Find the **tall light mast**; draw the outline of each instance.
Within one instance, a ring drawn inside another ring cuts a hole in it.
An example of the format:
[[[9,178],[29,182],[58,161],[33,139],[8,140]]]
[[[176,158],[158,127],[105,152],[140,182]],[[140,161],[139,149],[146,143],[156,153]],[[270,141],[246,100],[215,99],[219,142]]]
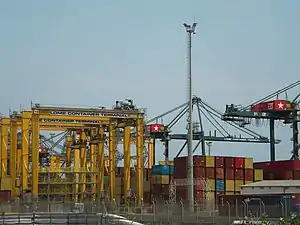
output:
[[[193,148],[192,144],[193,140],[193,131],[192,110],[192,66],[191,62],[192,54],[192,35],[195,34],[195,30],[197,23],[193,23],[191,26],[185,23],[183,24],[186,30],[187,34],[187,65],[188,87],[188,99],[189,103],[188,124],[188,142],[187,146],[188,150],[188,195],[189,207],[189,211],[193,212],[194,210],[194,187],[193,166]]]

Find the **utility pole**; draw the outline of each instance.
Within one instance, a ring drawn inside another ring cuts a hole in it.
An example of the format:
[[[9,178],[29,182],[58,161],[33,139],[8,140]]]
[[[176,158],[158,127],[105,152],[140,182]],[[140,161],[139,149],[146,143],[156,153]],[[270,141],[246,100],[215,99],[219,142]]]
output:
[[[193,132],[192,111],[192,66],[191,62],[192,54],[192,46],[191,44],[192,40],[192,35],[195,34],[195,30],[197,23],[193,23],[191,26],[185,23],[183,24],[186,30],[187,34],[187,65],[188,87],[188,99],[189,103],[188,124],[188,140],[187,144],[188,152],[188,192],[189,210],[190,212],[194,212],[194,186],[193,167],[193,148],[192,144],[193,140]]]
[[[208,147],[208,156],[211,156],[211,152],[212,142],[208,142],[206,143]]]

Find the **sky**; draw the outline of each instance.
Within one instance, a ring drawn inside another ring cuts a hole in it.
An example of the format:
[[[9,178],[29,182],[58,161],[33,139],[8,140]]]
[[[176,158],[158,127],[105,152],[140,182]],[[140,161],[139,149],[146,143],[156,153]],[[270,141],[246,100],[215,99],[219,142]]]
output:
[[[283,1],[277,0],[234,0],[144,1],[137,0],[123,1],[108,1],[90,0],[85,2],[77,0],[55,0],[49,1],[29,0],[25,1],[9,0],[1,0],[0,5],[0,72],[1,76],[0,101],[0,111],[7,116],[8,109],[17,110],[30,107],[30,102],[64,106],[102,106],[111,107],[116,101],[131,97],[139,108],[147,108],[147,117],[151,118],[187,101],[186,48],[186,34],[182,24],[197,22],[197,32],[193,37],[192,52],[193,93],[221,111],[225,111],[225,105],[230,103],[246,105],[262,97],[299,79],[299,72],[300,32],[299,28],[300,18],[300,2],[296,0]],[[212,147],[212,155],[234,155],[253,157],[257,160],[267,160],[269,156],[269,145],[253,144],[234,144],[214,143]],[[281,159],[289,158],[291,147],[291,129],[280,125],[276,130],[276,137],[282,139],[282,143],[277,146],[277,156]],[[171,157],[176,154],[182,143],[171,142]],[[268,136],[268,128],[251,126],[249,128]],[[172,131],[182,133],[186,131],[184,120]],[[204,128],[206,133],[214,129],[208,122],[204,122]],[[289,97],[294,98],[296,91],[287,92]],[[162,159],[162,145],[158,150],[159,159]],[[172,115],[168,118],[164,118],[165,123]]]

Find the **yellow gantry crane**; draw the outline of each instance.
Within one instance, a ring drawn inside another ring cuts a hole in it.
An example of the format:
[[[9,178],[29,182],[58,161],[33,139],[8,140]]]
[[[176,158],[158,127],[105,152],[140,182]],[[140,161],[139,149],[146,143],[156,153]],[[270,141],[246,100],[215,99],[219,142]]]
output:
[[[116,151],[118,143],[117,131],[122,130],[122,138],[124,161],[124,197],[128,197],[130,186],[130,166],[132,139],[131,134],[133,127],[136,133],[134,142],[136,146],[136,178],[137,182],[136,193],[137,199],[140,203],[143,199],[144,137],[145,122],[144,117],[144,111],[140,110],[133,106],[132,101],[127,104],[117,102],[116,107],[111,109],[99,108],[81,108],[51,107],[35,104],[31,110],[12,115],[8,118],[1,118],[1,143],[0,147],[1,163],[1,190],[10,189],[14,197],[30,189],[34,197],[49,196],[62,196],[79,202],[88,197],[93,199],[100,195],[104,189],[104,174],[106,165],[104,155],[104,144],[108,142],[109,154],[108,158],[109,178],[109,185],[108,196],[111,201],[116,200]],[[40,146],[40,131],[69,131],[65,138],[66,142],[66,150],[64,155],[50,156],[49,165],[45,165],[41,162],[44,153]],[[148,155],[148,165],[152,168],[153,160],[152,153]],[[21,140],[18,141],[18,132],[21,132]],[[148,141],[149,150],[154,149]],[[61,159],[66,162],[61,166]]]

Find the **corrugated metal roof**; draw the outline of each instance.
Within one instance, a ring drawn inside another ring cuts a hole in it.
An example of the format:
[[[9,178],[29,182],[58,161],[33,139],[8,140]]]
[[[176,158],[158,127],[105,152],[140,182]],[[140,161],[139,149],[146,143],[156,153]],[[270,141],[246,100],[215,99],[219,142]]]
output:
[[[300,187],[300,180],[264,180],[266,181],[261,181],[248,184],[240,186],[243,187]]]

